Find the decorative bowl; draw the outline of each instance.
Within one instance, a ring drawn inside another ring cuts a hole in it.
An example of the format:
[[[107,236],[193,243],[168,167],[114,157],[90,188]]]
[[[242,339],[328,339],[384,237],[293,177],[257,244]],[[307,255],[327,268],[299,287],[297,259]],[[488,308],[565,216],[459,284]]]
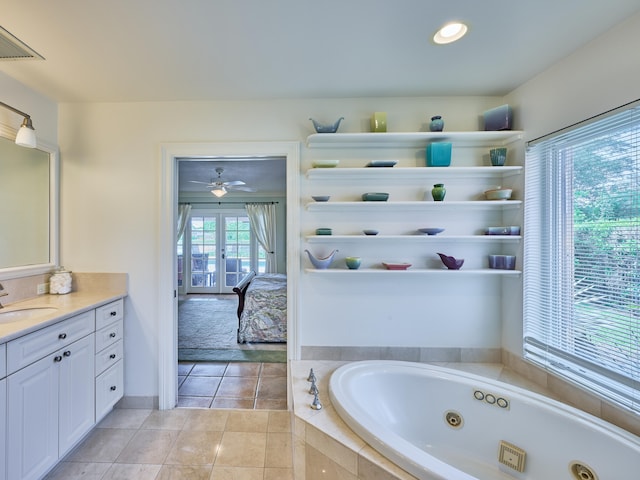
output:
[[[396,165],[398,161],[394,160],[372,160],[365,166],[368,167],[392,167]]]
[[[488,255],[489,264],[489,268],[493,269],[510,270],[515,270],[516,256],[508,255]]]
[[[464,263],[464,259],[457,259],[454,257],[450,256],[440,253],[438,253],[443,263],[448,269],[455,270],[459,270],[463,264]]]
[[[312,118],[309,118],[313,124],[315,129],[317,133],[335,133],[338,129],[341,121],[344,120],[344,117],[340,117],[337,121],[332,124],[323,124],[317,121]]]
[[[361,258],[359,257],[346,257],[345,260],[346,266],[347,264],[348,269],[354,270],[359,268],[361,264]]]
[[[402,262],[382,262],[382,264],[386,269],[391,270],[407,270],[411,265],[410,263]]]
[[[338,160],[314,160],[312,164],[314,168],[330,168],[337,167],[340,161]]]
[[[327,202],[330,198],[330,196],[328,195],[316,195],[311,198],[317,202]]]
[[[485,191],[484,193],[487,200],[507,200],[511,198],[512,193],[512,189],[498,187],[498,188],[493,189]]]
[[[316,235],[332,235],[332,229],[330,228],[317,228],[316,231]]]
[[[417,230],[421,233],[429,235],[437,235],[437,234],[442,232],[446,229],[438,227],[426,227],[424,228],[420,228]]]
[[[507,226],[501,227],[495,226],[497,227],[488,227],[484,230],[486,235],[520,235],[520,226]]]
[[[363,230],[363,232],[364,234],[370,236],[374,236],[378,234],[379,232],[378,230],[372,229],[367,229]]]
[[[389,193],[377,192],[367,192],[369,193],[364,193],[362,196],[362,200],[365,201],[387,201],[389,196]]]

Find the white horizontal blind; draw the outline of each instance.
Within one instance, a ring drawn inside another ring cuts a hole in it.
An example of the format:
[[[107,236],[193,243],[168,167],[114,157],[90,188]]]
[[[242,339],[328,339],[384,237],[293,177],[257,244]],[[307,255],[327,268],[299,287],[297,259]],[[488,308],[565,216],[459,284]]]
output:
[[[528,360],[611,401],[640,413],[640,106],[636,105],[545,138],[529,146],[526,157],[524,244],[524,355]]]

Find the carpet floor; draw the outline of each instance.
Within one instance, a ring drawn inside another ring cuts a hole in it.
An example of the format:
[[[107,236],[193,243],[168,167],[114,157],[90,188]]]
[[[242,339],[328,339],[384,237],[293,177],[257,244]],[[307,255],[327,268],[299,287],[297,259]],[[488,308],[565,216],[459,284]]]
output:
[[[229,295],[193,294],[180,297],[178,307],[178,361],[233,361],[266,362],[274,363],[281,362],[286,362],[286,344],[237,344],[237,296],[233,294]]]

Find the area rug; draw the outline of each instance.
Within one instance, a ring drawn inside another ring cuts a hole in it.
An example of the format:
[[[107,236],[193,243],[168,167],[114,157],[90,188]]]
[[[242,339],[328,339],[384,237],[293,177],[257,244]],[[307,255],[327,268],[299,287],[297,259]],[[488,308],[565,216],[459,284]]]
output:
[[[178,303],[178,360],[183,361],[239,361],[262,362],[286,362],[286,349],[283,345],[237,344],[237,295],[189,295]]]

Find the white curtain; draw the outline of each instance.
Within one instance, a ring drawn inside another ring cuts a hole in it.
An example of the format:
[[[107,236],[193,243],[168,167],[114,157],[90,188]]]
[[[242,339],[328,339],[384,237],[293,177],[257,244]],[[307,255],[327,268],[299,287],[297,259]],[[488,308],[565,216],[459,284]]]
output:
[[[178,208],[177,232],[177,236],[176,238],[178,242],[184,234],[189,217],[191,209],[191,204],[180,204]]]
[[[277,261],[275,248],[276,242],[276,213],[274,204],[254,203],[247,203],[245,207],[250,221],[250,226],[262,248],[266,251],[266,273],[273,273],[277,272]]]

